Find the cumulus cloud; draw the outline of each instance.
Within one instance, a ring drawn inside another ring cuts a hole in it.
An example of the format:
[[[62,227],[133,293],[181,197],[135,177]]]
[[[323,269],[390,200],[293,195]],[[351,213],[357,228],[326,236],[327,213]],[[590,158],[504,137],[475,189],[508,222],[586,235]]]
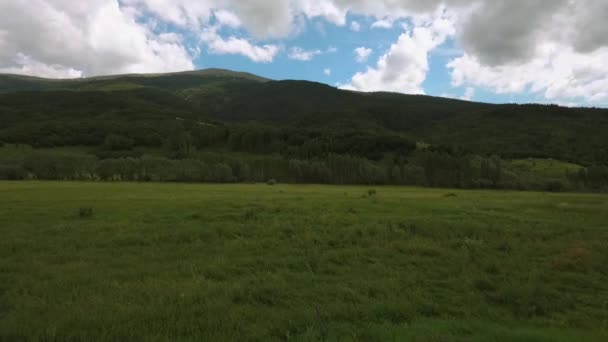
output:
[[[30,1],[0,1],[0,33],[0,63],[0,72],[17,72],[31,75],[55,77],[71,77],[118,73],[155,72],[189,70],[194,68],[191,57],[180,40],[173,37],[155,35],[149,29],[137,23],[131,13],[121,10],[117,1],[97,0],[76,3],[65,0],[32,0]]]
[[[608,104],[608,79],[606,75],[608,68],[605,62],[608,58],[608,47],[597,50],[592,53],[586,54],[577,51],[573,48],[554,43],[544,43],[539,49],[538,55],[526,63],[495,66],[484,65],[475,57],[467,54],[450,62],[448,66],[451,70],[453,86],[470,85],[487,88],[499,94],[520,93],[527,91],[535,93],[541,93],[546,99],[556,101],[564,99],[579,99],[591,104]]]
[[[291,59],[302,61],[309,61],[313,59],[314,57],[323,53],[321,50],[312,50],[308,51],[303,49],[300,47],[294,47],[290,49],[288,56]]]
[[[233,28],[237,28],[241,26],[242,24],[239,18],[233,13],[229,11],[223,10],[219,10],[214,13],[215,17],[218,22],[219,25]]]
[[[608,60],[608,30],[602,19],[608,15],[608,3],[600,0],[577,1],[557,0],[535,0],[537,1],[485,2],[477,7],[465,20],[458,38],[464,52],[463,56],[455,58],[447,65],[451,71],[452,83],[456,86],[468,86],[483,87],[500,94],[538,93],[548,101],[563,103],[570,101],[579,101],[589,104],[608,105],[608,64],[602,61]],[[507,12],[513,13],[512,21],[503,15]]]
[[[364,47],[359,47],[354,50],[356,57],[357,62],[361,63],[365,63],[368,59],[372,52],[372,49]]]
[[[325,70],[323,71],[326,76],[330,76],[332,72],[333,71],[329,68],[325,68],[327,69],[323,69]]]
[[[372,23],[371,28],[378,28],[385,29],[389,29],[393,27],[394,21],[392,18],[387,17],[387,18],[380,19]]]
[[[79,78],[83,76],[83,72],[80,70],[56,64],[54,65],[49,65],[36,60],[29,56],[19,53],[14,58],[12,62],[13,65],[8,67],[0,68],[0,72],[5,73],[27,75],[39,76],[51,78]]]
[[[356,21],[352,21],[350,27],[351,31],[358,32],[361,30],[361,25]]]
[[[340,5],[333,1],[329,0],[293,0],[292,4],[296,11],[302,13],[310,18],[321,17],[338,26],[344,26],[346,22],[346,13],[345,9],[341,8]]]
[[[425,80],[429,67],[428,56],[431,50],[443,43],[449,35],[453,34],[454,29],[448,20],[440,17],[425,26],[416,27],[412,32],[404,32],[398,39],[378,61],[376,67],[371,67],[366,71],[355,74],[349,84],[341,85],[345,89],[364,91],[387,91],[417,94],[425,94],[422,85]]]
[[[201,1],[179,0],[120,0],[125,7],[134,9],[139,14],[146,12],[151,14],[157,17],[161,20],[181,27],[197,27],[206,24],[210,19],[212,15],[212,11],[215,6],[214,1]],[[87,1],[81,1],[83,4]]]
[[[245,27],[257,38],[281,38],[286,36],[291,33],[294,28],[294,11],[289,1],[281,0],[249,0],[245,1],[237,0],[232,1],[228,1],[228,6],[233,7],[235,12],[241,19]]]
[[[426,77],[428,69],[428,61],[427,54],[433,45],[433,39],[432,34],[427,28],[416,28],[412,34],[404,33],[400,36],[397,42],[391,46],[387,53],[382,56],[378,62],[376,68],[370,68],[365,72],[360,72],[354,75],[350,84],[345,85],[341,88],[362,91],[388,91],[421,94],[425,92],[421,86]]]
[[[223,55],[227,54],[240,55],[244,56],[255,62],[264,63],[271,63],[280,50],[280,47],[276,45],[268,44],[260,46],[255,45],[245,39],[232,36],[225,39],[218,34],[215,27],[207,30],[201,34],[201,40],[207,45],[209,53]]]
[[[279,0],[249,0],[245,1],[231,0],[120,0],[126,6],[136,8],[140,13],[147,12],[166,22],[185,28],[195,29],[208,24],[215,10],[225,11],[234,15],[243,26],[256,38],[280,38],[289,34],[293,28],[294,18],[293,7],[289,1]]]
[[[580,52],[591,52],[603,47],[608,46],[608,25],[605,24],[605,19],[608,18],[608,1],[577,1],[570,4],[571,8],[561,14],[562,23],[566,24],[570,17],[569,14],[574,13],[578,14],[574,22],[570,27],[570,41],[574,42],[574,47]]]
[[[524,60],[532,57],[536,46],[542,38],[542,33],[549,28],[550,20],[556,9],[561,7],[568,0],[514,0],[508,1],[500,0],[498,1],[482,1],[477,7],[466,19],[461,30],[460,41],[465,51],[475,54],[484,64],[495,65],[511,62]]]
[[[287,57],[294,60],[303,61],[311,61],[314,57],[325,54],[329,53],[333,53],[337,52],[337,48],[333,47],[329,47],[327,50],[323,51],[318,49],[314,50],[306,50],[300,47],[295,46],[291,48]]]
[[[462,100],[469,101],[473,100],[474,97],[476,92],[475,88],[471,87],[467,87],[464,94],[461,98]]]

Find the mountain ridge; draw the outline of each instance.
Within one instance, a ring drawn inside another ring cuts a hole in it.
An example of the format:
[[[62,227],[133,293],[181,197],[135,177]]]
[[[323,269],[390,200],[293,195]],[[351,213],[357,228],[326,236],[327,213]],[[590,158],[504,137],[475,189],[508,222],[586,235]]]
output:
[[[31,87],[31,89],[11,88],[10,85],[5,84],[7,79],[20,81],[49,83],[58,84],[62,83],[69,84],[80,84],[90,82],[117,81],[122,79],[131,80],[140,78],[147,79],[171,77],[189,77],[237,79],[256,81],[263,83],[270,82],[279,82],[283,83],[298,82],[302,84],[313,84],[323,86],[344,92],[354,93],[359,95],[396,96],[414,96],[435,99],[441,99],[449,101],[475,103],[491,105],[540,105],[555,106],[567,108],[580,108],[603,109],[591,106],[584,106],[574,107],[555,104],[536,103],[532,102],[526,103],[494,103],[465,100],[451,97],[420,94],[410,94],[386,91],[362,91],[342,89],[325,83],[313,81],[294,79],[271,79],[251,73],[242,71],[218,68],[208,68],[202,69],[161,73],[134,73],[103,75],[87,77],[73,78],[56,78],[7,73],[0,73],[0,93],[24,91],[55,90],[42,87]]]
[[[70,80],[53,80],[15,76],[0,76],[0,141],[33,144],[51,134],[62,135],[67,127],[80,132],[87,144],[99,143],[102,137],[119,130],[122,135],[138,137],[152,129],[157,136],[163,137],[177,116],[191,123],[206,121],[232,126],[254,123],[264,125],[324,131],[382,131],[386,134],[398,134],[420,142],[453,147],[486,155],[497,154],[506,157],[547,157],[586,164],[608,161],[608,110],[592,108],[570,108],[553,105],[523,104],[491,104],[438,97],[382,92],[368,93],[344,90],[322,83],[297,80],[271,80],[250,74],[220,69],[207,69],[198,71],[145,75],[119,75],[101,78]],[[68,143],[58,137],[53,144]]]

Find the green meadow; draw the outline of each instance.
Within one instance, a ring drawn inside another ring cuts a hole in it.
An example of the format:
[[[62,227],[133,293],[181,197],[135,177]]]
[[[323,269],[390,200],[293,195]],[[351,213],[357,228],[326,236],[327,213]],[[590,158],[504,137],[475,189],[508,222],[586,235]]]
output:
[[[367,187],[284,185],[235,185],[128,183],[34,182],[0,182],[0,341],[90,341],[94,340],[173,341],[275,341],[608,341],[608,195],[426,189],[402,187]]]

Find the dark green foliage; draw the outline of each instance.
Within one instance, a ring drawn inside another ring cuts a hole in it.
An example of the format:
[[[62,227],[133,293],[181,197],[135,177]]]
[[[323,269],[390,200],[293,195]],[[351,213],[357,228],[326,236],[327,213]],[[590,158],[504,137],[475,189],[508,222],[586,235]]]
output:
[[[81,161],[47,150],[21,160],[0,161],[2,179],[21,179],[30,176],[40,179],[78,179],[237,182],[264,182],[272,178],[280,182],[354,184],[397,184],[455,188],[532,189],[552,191],[575,190],[603,191],[608,188],[605,169],[608,159],[608,110],[535,105],[493,105],[430,97],[382,93],[362,93],[339,90],[322,84],[294,81],[271,81],[251,75],[220,70],[158,75],[131,75],[60,81],[8,75],[0,76],[0,141],[10,144],[27,144],[37,148],[87,147],[90,156]],[[529,158],[572,162],[575,167],[546,174],[525,163],[513,164],[512,159],[525,160]],[[209,161],[205,153],[215,154]]]
[[[0,165],[0,180],[21,180],[26,179],[27,175],[25,170],[24,170],[22,166],[18,165]]]
[[[168,132],[168,138],[165,140],[168,151],[168,155],[172,158],[177,159],[182,159],[189,158],[193,156],[196,150],[192,136],[190,132],[184,129],[181,125],[177,124]]]
[[[572,176],[572,179],[576,182],[588,188],[596,190],[603,190],[608,189],[608,166],[593,166],[588,168],[579,170],[578,174]]]
[[[97,160],[91,156],[57,152],[48,152],[36,152],[24,158],[22,166],[24,170],[30,173],[37,179],[50,180],[73,180],[92,179],[96,171]]]
[[[81,218],[89,218],[93,216],[93,208],[89,207],[80,207],[78,211],[78,216]]]
[[[103,147],[108,151],[118,151],[131,150],[134,146],[134,141],[131,139],[120,135],[114,134],[110,134],[105,138]]]
[[[550,180],[548,181],[547,181],[545,186],[545,190],[551,192],[560,192],[565,190],[565,187],[561,180]]]
[[[58,149],[27,149],[8,146],[4,149],[6,154],[14,149],[15,157],[4,157],[0,148],[0,179],[15,180],[26,179],[65,180],[144,181],[233,183],[240,182],[267,182],[271,179],[278,183],[313,183],[387,185],[392,184],[458,188],[476,188],[557,191],[576,190],[600,191],[608,189],[606,167],[578,168],[576,172],[560,170],[562,164],[556,164],[549,175],[523,167],[521,163],[514,164],[494,156],[489,158],[473,155],[460,155],[426,149],[417,151],[407,158],[386,156],[383,160],[375,162],[364,158],[345,155],[329,154],[327,158],[303,159],[288,158],[280,155],[232,154],[208,152],[192,152],[191,157],[178,159],[171,152],[167,153],[171,158],[147,155],[142,155],[142,151],[91,151],[95,156],[82,152]],[[538,159],[538,163],[556,163]]]

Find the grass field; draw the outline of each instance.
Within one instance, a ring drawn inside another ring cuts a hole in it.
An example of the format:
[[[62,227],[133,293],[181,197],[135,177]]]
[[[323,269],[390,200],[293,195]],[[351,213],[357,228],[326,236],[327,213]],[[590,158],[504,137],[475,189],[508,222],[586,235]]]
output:
[[[608,341],[608,195],[463,191],[386,187],[287,186],[37,182],[0,182],[0,340],[83,340],[207,340],[211,341],[280,340],[311,341],[324,340],[505,341]]]

